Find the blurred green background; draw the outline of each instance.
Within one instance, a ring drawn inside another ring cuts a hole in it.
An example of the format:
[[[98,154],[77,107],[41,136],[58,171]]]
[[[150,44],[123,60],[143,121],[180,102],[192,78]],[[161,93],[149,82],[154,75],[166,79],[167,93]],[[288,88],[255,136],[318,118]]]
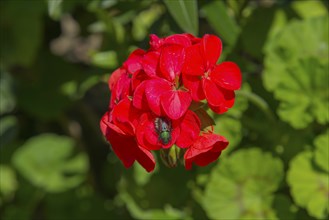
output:
[[[328,124],[329,120],[328,19],[328,0],[225,0],[221,1],[173,0],[153,1],[83,0],[0,0],[0,13],[1,58],[0,105],[0,219],[13,220],[146,219],[327,219],[329,210],[329,181]],[[111,72],[122,64],[132,50],[138,47],[148,49],[148,35],[154,33],[162,37],[181,32],[188,32],[200,36],[208,32],[220,36],[225,46],[220,61],[227,60],[237,62],[243,73],[243,88],[238,92],[235,106],[226,114],[214,117],[216,122],[215,131],[226,137],[230,142],[229,147],[217,162],[203,168],[196,167],[187,172],[182,165],[173,169],[167,168],[158,160],[155,172],[148,174],[137,164],[127,171],[110,149],[99,131],[99,120],[107,108],[110,95],[108,91],[107,80]]]

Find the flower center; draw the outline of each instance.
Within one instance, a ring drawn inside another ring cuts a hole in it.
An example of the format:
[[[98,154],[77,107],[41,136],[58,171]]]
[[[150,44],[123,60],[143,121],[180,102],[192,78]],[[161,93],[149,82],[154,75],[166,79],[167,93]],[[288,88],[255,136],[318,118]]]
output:
[[[176,76],[174,80],[174,85],[176,89],[178,89],[180,85],[179,76]]]
[[[207,70],[209,71],[205,72],[203,77],[206,79],[209,79],[210,77],[211,70]]]

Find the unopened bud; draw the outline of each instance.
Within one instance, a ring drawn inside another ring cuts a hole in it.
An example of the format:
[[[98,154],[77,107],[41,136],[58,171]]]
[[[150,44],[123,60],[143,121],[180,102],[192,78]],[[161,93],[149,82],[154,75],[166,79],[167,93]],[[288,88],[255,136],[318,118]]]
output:
[[[160,152],[160,156],[165,165],[170,168],[176,167],[178,162],[180,158],[180,151],[181,149],[175,145],[173,145],[173,146],[167,149],[161,149]]]

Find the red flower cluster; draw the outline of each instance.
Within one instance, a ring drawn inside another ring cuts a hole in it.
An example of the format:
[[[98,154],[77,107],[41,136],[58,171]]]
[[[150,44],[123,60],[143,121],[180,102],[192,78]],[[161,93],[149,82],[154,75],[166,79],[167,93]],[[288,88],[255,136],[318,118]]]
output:
[[[201,131],[201,124],[198,115],[190,109],[192,101],[197,102],[206,99],[210,108],[215,112],[220,114],[225,112],[233,106],[235,97],[234,91],[240,88],[242,79],[240,71],[237,65],[231,62],[216,63],[221,53],[222,47],[221,40],[216,36],[207,34],[200,38],[187,34],[177,34],[164,38],[159,38],[155,35],[150,35],[150,49],[146,51],[139,49],[133,51],[123,65],[112,74],[109,80],[109,86],[111,93],[109,109],[102,118],[100,123],[103,134],[111,144],[113,150],[127,168],[131,166],[136,159],[149,173],[155,166],[155,161],[151,151],[176,147],[185,151],[184,159],[186,169],[191,169],[193,163],[203,167],[217,159],[229,143],[225,138],[210,131]]]

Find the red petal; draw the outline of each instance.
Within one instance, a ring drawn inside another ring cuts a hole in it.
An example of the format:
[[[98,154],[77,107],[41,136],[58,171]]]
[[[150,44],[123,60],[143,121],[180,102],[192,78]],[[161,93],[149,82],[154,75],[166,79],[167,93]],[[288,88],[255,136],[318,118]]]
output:
[[[151,144],[150,147],[147,147],[147,149],[152,150],[157,150],[161,149],[162,145],[159,140],[159,135],[157,133],[155,128],[154,121],[150,121],[152,122],[147,123],[145,127],[143,128],[145,129],[144,138],[147,142],[147,143]],[[151,147],[152,145],[152,148],[149,148]]]
[[[102,117],[100,123],[100,128],[102,132],[102,134],[106,137],[108,133],[108,125],[110,118],[109,116],[110,112],[106,112]]]
[[[115,83],[112,90],[111,97],[110,108],[113,108],[115,104],[116,104],[123,99],[129,95],[130,95],[131,91],[131,78],[129,78],[129,74],[126,72],[122,74],[121,74],[116,83],[116,85]]]
[[[148,81],[144,81],[138,86],[137,87],[134,93],[133,98],[133,106],[136,108],[143,110],[147,110],[148,108],[147,99],[145,94],[145,90],[147,82]]]
[[[157,150],[161,149],[161,145],[158,141],[158,134],[157,134],[155,129],[154,124],[155,117],[152,117],[151,114],[150,114],[145,113],[141,116],[139,125],[137,126],[136,133],[137,139],[139,144],[146,149],[151,150]]]
[[[228,143],[228,142],[225,138],[221,136],[216,134],[208,133],[209,134],[204,134],[198,138],[196,142],[187,150],[184,156],[186,169],[190,169],[192,168],[192,164],[194,161],[197,165],[202,166],[208,165],[210,163],[216,160],[220,155],[222,151],[223,150],[227,147]]]
[[[199,166],[205,166],[214,161],[217,160],[223,150],[228,146],[228,142],[224,137],[214,134],[206,134],[205,137],[206,142],[205,144],[206,146],[207,142],[212,146],[211,150],[207,151],[204,151],[198,155],[194,158],[194,162]]]
[[[220,106],[213,106],[209,104],[208,103],[209,108],[214,112],[218,114],[222,114],[228,111],[230,107],[229,107],[226,105],[225,104]],[[231,99],[228,103],[228,105],[233,106],[234,102],[234,98],[232,101]]]
[[[235,63],[231,62],[224,62],[219,65],[218,64],[212,72],[211,71],[210,77],[212,80],[220,86],[226,89],[231,90],[235,90],[240,89],[241,85],[242,79],[241,73],[239,68]]]
[[[192,44],[192,45],[198,43],[202,42],[201,41],[201,38],[195,37],[194,35],[190,34],[183,34],[189,38]]]
[[[210,151],[220,151],[224,149],[225,149],[228,144],[228,142],[224,137],[217,134],[209,133],[203,133],[200,137],[192,146],[192,148],[196,151],[193,153],[199,154]]]
[[[175,91],[171,90],[164,93],[161,97],[161,104],[162,106],[164,111],[169,118],[175,120],[180,118],[184,115],[191,103],[192,99],[190,93],[183,91]]]
[[[135,160],[135,150],[137,146],[137,144],[134,138],[133,137],[121,134],[116,131],[118,129],[114,129],[112,128],[116,126],[112,124],[109,128],[109,134],[108,139],[114,152],[123,163],[126,168],[127,168],[131,167]]]
[[[185,52],[183,47],[179,45],[173,45],[169,46],[163,47],[160,58],[160,69],[162,74],[167,80],[172,81],[176,78],[175,77],[180,75],[184,62],[185,56]]]
[[[127,60],[123,64],[128,71],[129,73],[134,74],[142,69],[141,62],[142,58],[145,53],[145,51],[141,49],[136,49],[130,54]]]
[[[118,103],[113,109],[112,113],[112,117],[113,123],[121,129],[125,133],[133,136],[135,132],[135,128],[134,124],[136,124],[135,120],[137,120],[137,118],[136,111],[132,110],[132,106],[131,101],[127,98]]]
[[[204,153],[199,155],[194,158],[194,163],[199,166],[206,166],[211,163],[217,160],[221,153],[222,152],[206,152],[208,153]]]
[[[163,79],[154,79],[152,80],[148,80],[146,84],[145,91],[145,95],[147,99],[150,109],[157,115],[161,115],[161,109],[160,100],[160,96],[164,93],[172,90],[172,88],[169,82]]]
[[[200,44],[195,44],[195,45],[188,47],[185,50],[185,62],[182,70],[183,74],[196,75],[203,75],[205,71],[203,59],[201,53],[201,51]]]
[[[155,34],[151,34],[150,37],[150,41],[149,43],[151,47],[150,49],[153,50],[158,50],[162,45],[164,40],[160,38],[156,35]]]
[[[204,79],[203,82],[203,87],[205,94],[207,100],[209,104],[215,106],[219,106],[223,104],[224,100],[224,96],[222,93],[221,89],[212,81],[208,79]]]
[[[131,81],[132,87],[132,91],[136,91],[134,90],[143,82],[151,78],[143,71],[139,71],[141,72],[138,72],[132,76]]]
[[[205,99],[205,96],[204,91],[202,85],[202,81],[200,77],[200,76],[187,75],[183,74],[182,76],[184,85],[190,92],[193,100],[195,101],[199,101]]]
[[[145,72],[148,76],[153,77],[157,75],[157,70],[159,61],[160,53],[157,51],[153,51],[145,54],[143,59],[142,61],[142,65]]]
[[[112,92],[112,90],[114,86],[117,82],[119,78],[120,78],[122,74],[126,73],[126,71],[123,67],[119,67],[121,68],[116,69],[111,75],[108,82],[109,88]]]
[[[147,172],[150,172],[154,170],[155,166],[155,161],[154,157],[151,152],[147,150],[142,148],[143,147],[139,147],[139,150],[137,152],[136,159]]]
[[[111,124],[109,128],[109,141],[114,152],[122,162],[126,168],[130,168],[136,159],[148,172],[149,172],[153,170],[155,166],[155,161],[153,156],[152,153],[140,147],[136,142],[134,137],[128,136],[125,135],[117,131],[121,131],[115,125]]]
[[[212,104],[208,103],[208,106],[215,112],[219,114],[225,113],[226,111],[234,105],[235,100],[235,96],[234,91],[229,90],[221,89],[223,96],[224,94],[224,99],[222,104],[218,106],[210,105]]]
[[[191,41],[189,37],[184,34],[175,34],[170,36],[166,38],[165,37],[164,44],[175,44],[180,45],[184,47],[192,46],[191,45]]]
[[[222,45],[221,41],[217,36],[213,35],[206,34],[202,39],[202,48],[204,60],[205,67],[207,71],[209,70],[215,65],[219,58],[222,50]]]
[[[188,110],[180,124],[180,135],[177,140],[176,143],[179,147],[184,148],[190,147],[198,137],[199,136],[201,123],[197,115],[193,112],[189,110]]]

